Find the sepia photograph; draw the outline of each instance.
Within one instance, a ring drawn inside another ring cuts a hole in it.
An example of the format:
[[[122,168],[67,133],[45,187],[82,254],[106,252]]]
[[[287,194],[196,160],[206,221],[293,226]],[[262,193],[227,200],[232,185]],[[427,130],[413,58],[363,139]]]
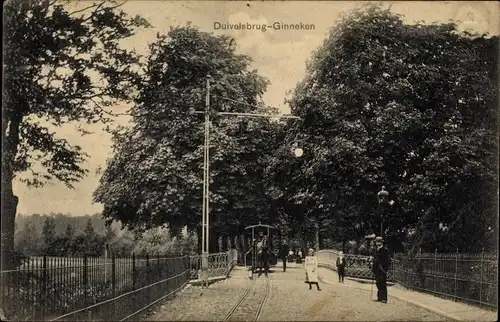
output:
[[[0,320],[5,321],[498,321],[500,16],[499,1],[353,1],[53,0],[4,0],[3,9]]]

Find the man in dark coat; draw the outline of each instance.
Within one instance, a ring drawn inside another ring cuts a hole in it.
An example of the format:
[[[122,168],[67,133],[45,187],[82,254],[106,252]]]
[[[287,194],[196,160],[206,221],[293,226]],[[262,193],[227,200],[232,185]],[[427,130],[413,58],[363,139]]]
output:
[[[260,258],[261,260],[261,264],[259,270],[258,276],[261,276],[262,272],[262,268],[264,268],[264,272],[266,277],[268,276],[269,267],[270,253],[269,254],[270,251],[268,247],[266,246],[264,247],[262,247]]]
[[[372,271],[375,277],[376,285],[378,290],[377,295],[377,301],[384,303],[387,303],[387,273],[389,269],[390,265],[390,257],[384,241],[381,237],[377,237],[375,241],[376,245],[376,251],[372,268]]]
[[[344,283],[345,271],[346,264],[346,260],[344,256],[342,251],[340,251],[336,261],[336,265],[339,279],[339,283]]]
[[[283,240],[283,243],[280,252],[280,256],[283,262],[283,272],[286,272],[286,267],[287,259],[289,251],[289,247],[286,241],[287,240]]]

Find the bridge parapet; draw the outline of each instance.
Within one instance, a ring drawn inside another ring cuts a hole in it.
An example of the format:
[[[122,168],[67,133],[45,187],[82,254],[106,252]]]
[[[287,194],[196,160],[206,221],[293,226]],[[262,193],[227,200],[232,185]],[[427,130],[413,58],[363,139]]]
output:
[[[237,263],[238,255],[238,250],[232,249],[225,252],[209,254],[207,255],[208,261],[208,279],[219,278],[226,278]],[[195,255],[190,257],[190,276],[191,280],[197,280],[201,278],[202,274],[202,255]]]
[[[373,279],[373,274],[371,270],[371,266],[374,259],[370,256],[349,254],[344,254],[344,258],[346,259],[346,263],[345,276],[349,277],[365,279]],[[318,259],[319,266],[327,268],[332,270],[337,271],[336,264],[337,259],[339,255],[339,251],[332,249],[326,249],[315,252]],[[392,266],[388,272],[388,280],[393,282],[394,278],[394,265],[390,265]]]
[[[49,320],[53,321],[98,320],[124,320],[135,319],[151,306],[164,299],[171,298],[186,285],[198,277],[201,266],[201,256],[195,255],[168,256],[146,254],[145,256],[134,256],[129,258],[55,257],[30,258],[15,270],[0,272],[2,282],[0,289],[1,309],[8,320]],[[208,255],[208,273],[211,280],[226,278],[236,264],[238,251],[230,250],[226,252]]]

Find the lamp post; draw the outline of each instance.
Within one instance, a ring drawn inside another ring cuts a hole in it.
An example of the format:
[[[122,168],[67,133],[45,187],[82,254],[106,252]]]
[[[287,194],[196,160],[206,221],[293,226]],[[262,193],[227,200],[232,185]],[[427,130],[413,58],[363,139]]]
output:
[[[385,190],[385,186],[382,186],[381,192],[380,190],[377,195],[379,205],[384,206],[388,203],[389,195],[389,193]],[[384,213],[381,214],[380,223],[380,237],[383,237],[383,227]]]
[[[208,286],[208,265],[209,243],[209,229],[210,215],[209,217],[210,202],[209,198],[210,194],[209,188],[210,184],[210,171],[209,169],[210,159],[210,93],[212,76],[207,75],[206,80],[206,92],[205,111],[194,111],[195,114],[204,114],[205,118],[204,139],[203,187],[202,224],[202,278],[205,282]],[[214,114],[221,115],[243,117],[261,117],[273,119],[300,119],[300,117],[291,115],[280,115],[256,113],[221,112],[217,112]],[[293,151],[295,156],[299,157],[303,155],[303,150],[300,148],[295,146]]]

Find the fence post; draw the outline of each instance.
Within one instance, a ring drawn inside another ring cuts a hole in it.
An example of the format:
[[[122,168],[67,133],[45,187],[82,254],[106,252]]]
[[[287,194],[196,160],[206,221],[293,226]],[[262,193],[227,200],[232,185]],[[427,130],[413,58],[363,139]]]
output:
[[[158,251],[157,253],[157,263],[158,277],[158,281],[162,280],[161,279],[161,272],[160,259],[160,255]]]
[[[135,253],[133,253],[132,256],[132,285],[134,290],[135,290],[136,284],[136,268]]]
[[[136,290],[136,266],[135,253],[132,253],[132,289],[135,290]],[[132,312],[135,312],[136,308],[136,294],[135,292],[132,296]]]
[[[84,255],[83,262],[83,281],[84,297],[83,295],[84,301],[85,306],[87,302],[88,290],[88,262],[87,255]]]
[[[43,303],[41,303],[41,312],[42,320],[44,319],[45,315],[45,310],[47,302],[47,282],[48,284],[47,277],[47,260],[46,255],[43,255],[42,268],[42,280],[43,278],[42,285],[42,299]]]
[[[149,259],[149,255],[150,254],[146,253],[146,277],[147,285],[150,285],[151,283],[151,275]],[[151,289],[150,287],[146,288],[148,289],[147,293],[148,295],[147,299],[147,303],[150,303],[151,293]]]
[[[455,271],[455,281],[454,289],[455,287],[454,294],[455,294],[454,301],[458,300],[457,299],[457,281],[458,265],[458,247],[456,250]]]
[[[434,265],[433,280],[434,288],[434,292],[436,292],[436,286],[437,264],[437,249],[435,249],[434,256]]]
[[[480,308],[482,308],[482,296],[483,292],[482,288],[483,284],[483,274],[484,266],[483,268],[484,262],[484,248],[483,246],[481,254],[480,271],[481,271],[480,274]]]
[[[115,257],[113,253],[112,257],[112,261],[111,266],[112,270],[111,274],[112,298],[115,298],[116,296],[116,266]],[[113,320],[115,317],[116,311],[115,302],[117,301],[113,301],[112,314]]]

